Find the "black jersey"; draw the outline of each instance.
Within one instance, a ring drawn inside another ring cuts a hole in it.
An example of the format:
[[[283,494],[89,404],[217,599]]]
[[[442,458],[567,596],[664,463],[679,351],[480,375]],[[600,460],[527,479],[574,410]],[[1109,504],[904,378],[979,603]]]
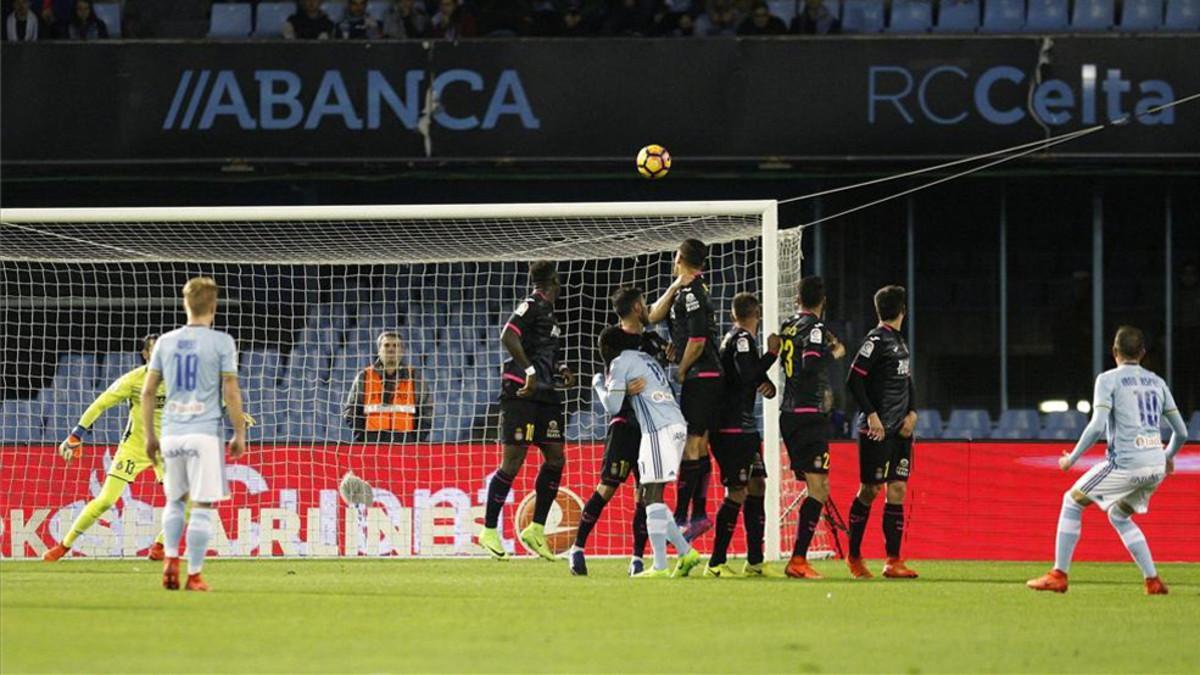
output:
[[[770,352],[761,355],[755,336],[743,328],[735,326],[724,336],[719,349],[720,361],[725,374],[725,397],[720,415],[720,429],[734,429],[757,432],[757,421],[755,415],[755,405],[758,387],[767,380],[770,367],[774,364],[777,355]]]
[[[828,413],[833,395],[829,380],[830,337],[821,319],[810,312],[800,312],[786,320],[781,329],[781,356],[785,378],[784,390],[780,410],[784,414]]]
[[[520,338],[523,350],[536,371],[536,391],[527,400],[538,402],[562,403],[562,394],[553,387],[553,378],[558,368],[561,345],[560,328],[553,314],[553,306],[540,291],[535,291],[518,305],[509,318],[504,328],[514,331]],[[519,398],[515,395],[523,387],[526,378],[524,370],[509,356],[503,363],[501,399]]]
[[[848,375],[848,386],[856,398],[860,411],[857,422],[860,429],[867,428],[867,416],[872,412],[877,412],[887,433],[891,434],[898,430],[909,411],[916,409],[910,369],[910,354],[906,343],[901,334],[887,325],[881,324],[869,332],[854,359]]]
[[[702,353],[689,369],[685,378],[712,377],[720,374],[720,361],[717,344],[717,319],[709,294],[709,290],[698,274],[690,284],[679,289],[671,306],[669,326],[671,339],[676,351],[676,357],[681,359],[686,347],[690,342],[703,341],[705,346]]]

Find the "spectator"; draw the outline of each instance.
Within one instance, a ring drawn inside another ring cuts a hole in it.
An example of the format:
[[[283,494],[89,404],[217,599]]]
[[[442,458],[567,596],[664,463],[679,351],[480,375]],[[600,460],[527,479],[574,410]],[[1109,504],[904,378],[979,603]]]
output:
[[[787,27],[781,19],[771,14],[765,2],[760,0],[753,5],[749,16],[738,26],[737,35],[746,36],[781,35],[787,34]]]
[[[650,31],[654,5],[653,0],[614,0],[611,4],[606,23],[606,33],[613,35],[647,35]]]
[[[432,37],[450,40],[475,37],[478,35],[474,17],[459,4],[458,0],[439,0],[439,10],[432,19]]]
[[[4,41],[20,42],[25,41],[38,41],[42,36],[40,19],[30,9],[28,0],[14,0],[12,10],[4,20],[2,37]]]
[[[533,12],[529,2],[525,0],[475,0],[474,6],[479,18],[477,26],[480,34],[490,37],[513,37],[527,34],[533,31]],[[551,11],[555,11],[551,2],[551,7]]]
[[[582,13],[581,3],[577,1],[573,0],[568,3],[563,16],[563,27],[560,35],[563,37],[585,37],[589,35],[590,31]]]
[[[423,2],[419,3],[414,0],[395,0],[385,19],[384,30],[385,37],[397,39],[413,39],[427,37],[429,29],[429,20]]]
[[[694,13],[692,0],[663,0],[654,15],[655,33],[661,35],[687,35],[694,27],[691,18]],[[686,24],[686,28],[680,24]]]
[[[385,331],[377,337],[377,359],[357,374],[343,408],[343,418],[352,429],[355,441],[378,443],[410,443],[422,440],[421,426],[430,419],[424,410],[425,397],[421,384],[413,369],[402,363],[402,347],[399,335],[392,331]]]
[[[560,13],[553,0],[537,0],[534,4],[532,14],[532,34],[538,36],[561,36],[565,29],[565,13]]]
[[[42,27],[52,31],[61,23],[67,20],[73,13],[75,9],[75,0],[41,0],[39,5],[33,5],[34,10],[41,15]]]
[[[68,20],[59,23],[55,34],[62,39],[81,41],[108,39],[108,29],[105,23],[95,15],[92,0],[76,0],[74,15]]]
[[[329,39],[335,34],[335,27],[331,19],[320,8],[320,0],[301,0],[299,11],[289,17],[284,23],[282,34],[285,39]]]
[[[382,37],[382,29],[379,21],[374,17],[367,14],[367,0],[348,0],[346,14],[337,27],[337,38],[342,39],[367,40],[378,39]]]
[[[841,33],[841,24],[839,19],[831,13],[825,5],[823,0],[805,0],[805,8],[791,21],[790,32],[794,34],[815,35],[832,35]]]
[[[736,34],[739,16],[732,0],[716,0],[708,10],[695,20],[694,34],[698,36],[731,36]]]

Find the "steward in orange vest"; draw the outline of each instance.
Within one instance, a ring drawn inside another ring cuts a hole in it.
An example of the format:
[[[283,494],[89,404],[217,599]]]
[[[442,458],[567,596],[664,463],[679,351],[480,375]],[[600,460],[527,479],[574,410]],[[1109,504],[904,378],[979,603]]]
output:
[[[379,355],[375,362],[358,373],[344,407],[344,417],[353,430],[355,440],[362,442],[405,443],[420,441],[422,397],[419,384],[412,368],[400,363],[400,337],[392,332],[385,332],[378,337]]]

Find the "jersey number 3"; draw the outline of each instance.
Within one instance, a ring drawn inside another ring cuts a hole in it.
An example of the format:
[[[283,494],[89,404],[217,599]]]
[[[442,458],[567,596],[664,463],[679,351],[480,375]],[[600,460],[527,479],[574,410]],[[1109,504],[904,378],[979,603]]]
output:
[[[785,373],[788,378],[792,377],[794,368],[793,361],[795,346],[793,340],[783,340],[781,347],[781,351],[783,355],[783,364]]]

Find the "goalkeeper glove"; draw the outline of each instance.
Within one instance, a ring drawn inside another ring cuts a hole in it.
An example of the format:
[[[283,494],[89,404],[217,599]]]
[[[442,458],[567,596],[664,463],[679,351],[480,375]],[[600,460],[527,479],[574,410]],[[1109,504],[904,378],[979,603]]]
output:
[[[254,427],[257,423],[254,417],[253,417],[247,412],[243,412],[243,420],[246,428]]]
[[[82,448],[83,444],[82,437],[87,430],[82,427],[77,426],[60,445],[57,450],[60,456],[64,461],[69,462],[74,458],[82,455]]]

